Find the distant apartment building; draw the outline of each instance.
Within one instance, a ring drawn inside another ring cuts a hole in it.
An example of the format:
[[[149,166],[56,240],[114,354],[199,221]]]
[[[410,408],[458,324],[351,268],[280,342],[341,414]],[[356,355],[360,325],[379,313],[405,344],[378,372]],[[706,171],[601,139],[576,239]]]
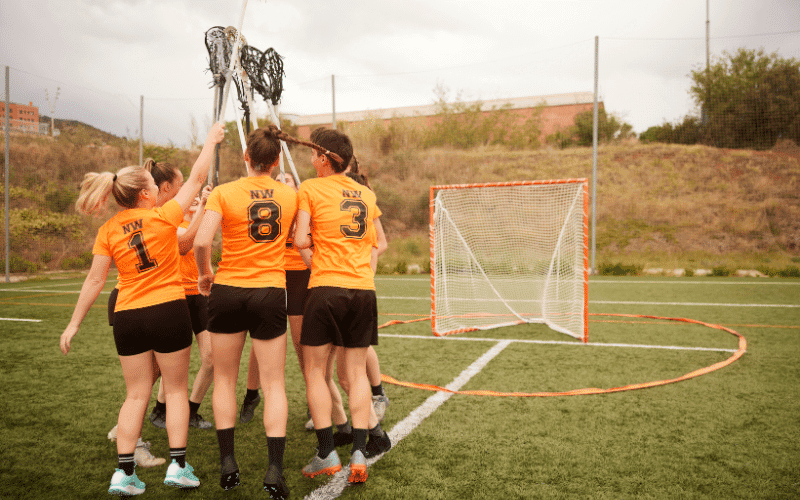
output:
[[[34,106],[31,101],[28,105],[13,103],[9,103],[9,125],[12,133],[48,134],[49,128],[48,123],[40,123],[38,107]],[[4,132],[5,128],[5,102],[0,101],[0,127]]]
[[[480,102],[482,113],[487,114],[494,110],[505,109],[512,115],[517,123],[522,124],[537,112],[540,112],[540,140],[543,144],[546,137],[557,131],[572,126],[576,115],[588,111],[592,111],[594,96],[592,92],[574,93],[478,101],[463,103],[468,107]],[[425,124],[435,123],[439,110],[436,105],[428,105],[350,112],[336,112],[336,123],[349,123],[370,120],[382,120],[386,125],[393,119],[406,119]],[[308,139],[312,130],[319,127],[332,127],[332,113],[312,115],[295,115],[290,118],[298,127],[297,135],[301,138]]]

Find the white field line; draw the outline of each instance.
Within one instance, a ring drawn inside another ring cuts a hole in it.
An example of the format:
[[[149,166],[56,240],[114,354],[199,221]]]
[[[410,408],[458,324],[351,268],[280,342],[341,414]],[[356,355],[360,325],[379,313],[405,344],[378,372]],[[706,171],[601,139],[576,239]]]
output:
[[[738,349],[733,349],[701,347],[658,345],[635,344],[613,343],[599,343],[593,342],[585,343],[573,341],[540,340],[520,339],[507,339],[506,341],[512,343],[540,344],[557,345],[568,345],[581,347],[585,346],[590,347],[611,347],[634,348],[697,351],[728,352],[736,352]],[[498,342],[498,339],[475,338],[458,336],[446,336],[442,337],[418,335],[386,334],[379,334],[380,337],[395,338],[408,338],[424,340],[459,341]]]
[[[43,320],[35,319],[31,319],[11,318],[0,318],[0,321],[8,321],[29,322],[40,322]]]
[[[405,418],[394,426],[388,433],[394,447],[454,394],[443,392],[438,392],[428,398]],[[458,391],[475,375],[481,371],[487,364],[513,341],[505,340],[499,342],[474,362],[450,383],[445,387],[450,390]],[[348,485],[349,466],[345,466],[327,483],[308,494],[305,498],[309,500],[325,500],[337,498]],[[383,456],[379,455],[366,461],[368,466],[372,465]]]
[[[740,282],[722,281],[691,281],[687,280],[661,281],[650,280],[645,281],[607,280],[594,280],[590,279],[590,285],[607,284],[648,284],[671,285],[733,285],[737,286],[750,285],[777,285],[800,286],[800,281],[783,281],[779,282],[771,281],[744,281]],[[414,278],[412,277],[396,277],[376,276],[375,281],[405,281],[430,282],[430,277],[428,276]]]
[[[590,280],[590,285],[605,284],[649,284],[672,285],[681,285],[685,284],[698,285],[735,285],[739,286],[746,285],[779,285],[800,286],[800,281],[786,282],[762,281],[731,282],[729,281],[671,281],[636,281],[614,280]]]
[[[640,301],[604,301],[590,300],[588,304],[605,304],[628,305],[660,305],[683,306],[732,307],[763,307],[786,308],[800,308],[800,304],[763,304],[719,303],[681,302],[662,302]],[[424,300],[429,301],[431,297],[413,297],[391,296],[378,296],[377,299],[392,300]],[[492,302],[492,299],[459,299],[462,300],[471,300],[483,302]],[[518,303],[523,301],[514,301]]]

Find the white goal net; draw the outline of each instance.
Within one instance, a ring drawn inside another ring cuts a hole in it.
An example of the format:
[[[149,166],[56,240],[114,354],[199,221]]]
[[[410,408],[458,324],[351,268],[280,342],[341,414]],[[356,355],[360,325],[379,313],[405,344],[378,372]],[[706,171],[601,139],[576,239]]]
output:
[[[588,342],[588,181],[584,179],[555,180],[439,186],[430,187],[430,213],[432,328],[436,336],[526,323],[543,323],[555,330]]]

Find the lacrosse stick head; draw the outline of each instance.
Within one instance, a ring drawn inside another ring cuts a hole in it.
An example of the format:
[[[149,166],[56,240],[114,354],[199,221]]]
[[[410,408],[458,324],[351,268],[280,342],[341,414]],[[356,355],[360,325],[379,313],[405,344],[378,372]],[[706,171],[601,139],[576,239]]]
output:
[[[241,54],[241,64],[249,79],[252,89],[263,97],[265,101],[269,101],[276,106],[280,100],[283,89],[283,79],[285,75],[283,67],[283,59],[274,49],[270,48],[263,52],[256,48],[248,45],[243,48]]]

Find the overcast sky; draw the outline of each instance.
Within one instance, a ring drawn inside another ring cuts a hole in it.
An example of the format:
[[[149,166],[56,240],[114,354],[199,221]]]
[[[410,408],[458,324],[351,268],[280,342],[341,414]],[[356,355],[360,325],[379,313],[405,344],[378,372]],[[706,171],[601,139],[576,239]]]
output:
[[[331,75],[335,75],[337,112],[432,104],[436,87],[450,89],[449,97],[468,101],[593,91],[595,35],[599,37],[599,91],[607,111],[632,124],[637,133],[666,121],[676,121],[695,110],[689,93],[691,69],[705,67],[706,0],[249,0],[242,30],[249,44],[262,50],[272,47],[284,57],[286,75],[280,112],[296,114],[330,113],[332,105]],[[118,135],[138,137],[140,96],[144,96],[145,141],[183,145],[189,141],[193,119],[203,136],[211,121],[213,96],[203,33],[214,25],[237,25],[243,0],[0,0],[0,65],[10,66],[11,101],[37,105],[47,115],[59,87],[55,118],[78,119]],[[800,59],[800,0],[710,0],[711,58],[745,47]],[[230,104],[225,117],[234,119]],[[266,113],[262,101],[256,111]]]

